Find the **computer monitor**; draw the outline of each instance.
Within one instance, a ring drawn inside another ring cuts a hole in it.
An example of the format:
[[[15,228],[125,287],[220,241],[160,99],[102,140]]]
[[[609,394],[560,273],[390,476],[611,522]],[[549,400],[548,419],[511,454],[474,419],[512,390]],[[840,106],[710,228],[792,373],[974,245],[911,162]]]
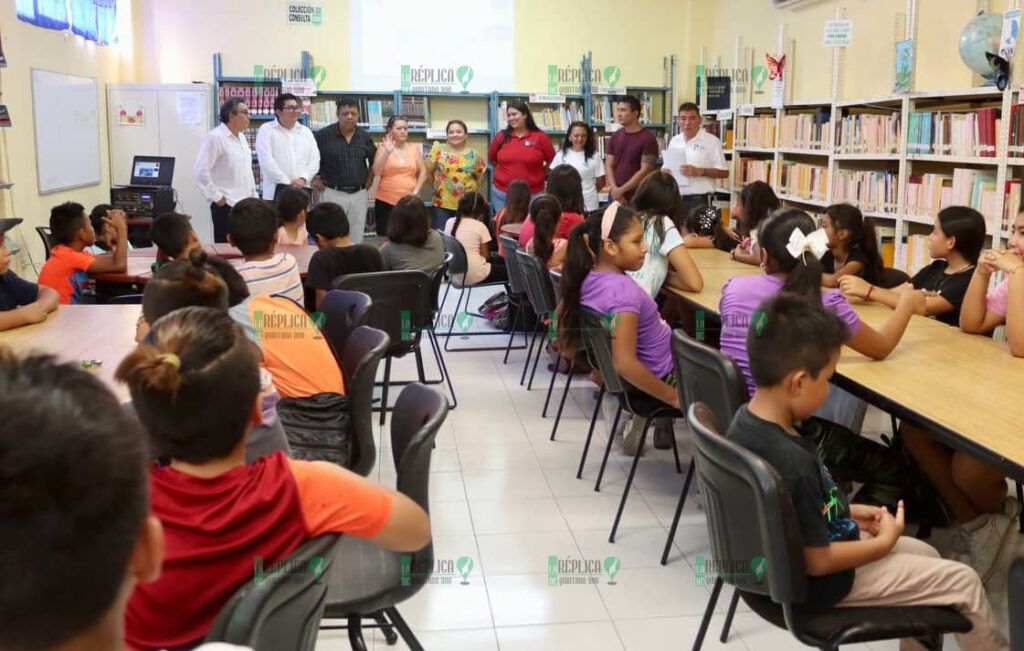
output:
[[[131,179],[131,185],[170,187],[172,183],[175,159],[171,157],[135,156],[133,160],[133,165]]]

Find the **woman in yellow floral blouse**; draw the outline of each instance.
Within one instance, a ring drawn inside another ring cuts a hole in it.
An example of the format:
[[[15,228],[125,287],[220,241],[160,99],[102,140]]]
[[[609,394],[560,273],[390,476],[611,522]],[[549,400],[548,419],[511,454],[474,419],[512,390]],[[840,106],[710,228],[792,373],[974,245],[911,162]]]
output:
[[[428,169],[431,174],[434,190],[432,202],[434,228],[443,229],[448,219],[455,216],[459,199],[467,193],[476,191],[480,178],[486,167],[484,157],[468,146],[468,128],[462,120],[450,120],[446,126],[447,143],[435,142],[426,159]]]

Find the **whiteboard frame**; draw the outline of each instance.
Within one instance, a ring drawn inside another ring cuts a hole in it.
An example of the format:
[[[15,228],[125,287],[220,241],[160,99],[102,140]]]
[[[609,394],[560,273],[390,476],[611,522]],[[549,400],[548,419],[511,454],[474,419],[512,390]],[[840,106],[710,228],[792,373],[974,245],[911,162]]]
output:
[[[102,183],[102,170],[101,131],[100,120],[101,116],[98,78],[71,74],[64,72],[42,68],[30,67],[30,80],[32,96],[32,101],[34,140],[36,151],[37,190],[40,195],[50,194],[73,189],[98,185]],[[42,177],[39,137],[39,120],[36,111],[36,98],[35,75],[37,71],[90,81],[92,85],[96,112],[96,150],[99,158],[96,162],[97,177],[96,181],[87,181],[82,183],[45,189],[42,186]]]

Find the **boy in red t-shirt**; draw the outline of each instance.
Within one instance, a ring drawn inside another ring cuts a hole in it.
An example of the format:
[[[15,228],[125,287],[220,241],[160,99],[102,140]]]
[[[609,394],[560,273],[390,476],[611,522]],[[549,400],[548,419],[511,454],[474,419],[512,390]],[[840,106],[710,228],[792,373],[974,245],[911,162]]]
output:
[[[224,604],[240,586],[252,578],[255,557],[268,565],[284,559],[306,539],[333,531],[365,538],[393,551],[415,551],[430,542],[429,516],[409,498],[331,463],[292,460],[279,451],[245,465],[245,444],[253,423],[260,421],[259,352],[226,313],[211,308],[191,307],[174,311],[157,321],[140,347],[121,362],[115,377],[129,386],[136,411],[155,443],[169,455],[169,465],[154,465],[150,470],[151,512],[163,523],[167,552],[160,578],[150,584],[137,586],[126,607],[126,639],[133,649],[175,648],[197,643],[204,637]]]
[[[126,272],[127,267],[127,228],[124,211],[113,209],[105,219],[115,230],[116,242],[111,244],[111,253],[95,255],[84,250],[95,242],[96,234],[91,222],[82,204],[67,202],[51,209],[50,222],[51,235],[56,243],[39,274],[39,284],[54,289],[58,294],[61,304],[76,304],[85,302],[85,298],[90,292],[89,274]]]

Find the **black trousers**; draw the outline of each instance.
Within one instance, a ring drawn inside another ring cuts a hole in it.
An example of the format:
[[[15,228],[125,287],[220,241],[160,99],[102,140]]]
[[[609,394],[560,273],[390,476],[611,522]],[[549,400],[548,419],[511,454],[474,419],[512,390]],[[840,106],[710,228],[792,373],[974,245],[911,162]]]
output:
[[[226,202],[223,206],[219,206],[215,203],[211,203],[211,214],[214,231],[214,243],[227,243],[227,237],[229,229],[228,225],[231,208]]]
[[[689,217],[692,211],[698,207],[706,207],[709,203],[709,197],[713,198],[714,194],[683,194],[682,199],[683,209],[685,217]]]
[[[386,237],[389,217],[394,206],[377,198],[374,205],[375,231],[379,237]]]

